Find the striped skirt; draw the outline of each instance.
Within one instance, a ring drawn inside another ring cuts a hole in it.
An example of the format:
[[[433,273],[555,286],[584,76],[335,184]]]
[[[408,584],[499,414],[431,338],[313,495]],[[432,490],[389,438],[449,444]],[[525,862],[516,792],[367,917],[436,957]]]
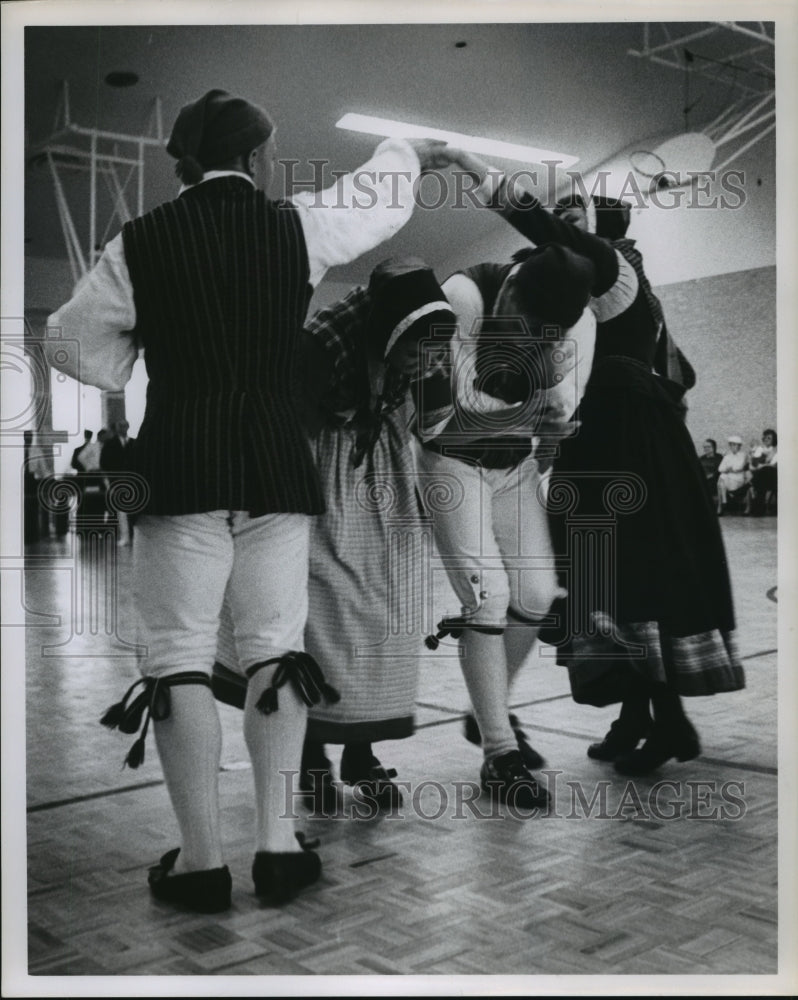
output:
[[[408,429],[409,410],[406,406],[386,416],[373,452],[356,469],[352,459],[356,436],[349,427],[323,429],[313,444],[327,507],[326,513],[314,519],[310,550],[309,613],[305,638],[307,651],[319,662],[327,679],[342,694],[338,704],[316,706],[309,710],[308,737],[324,742],[337,743],[404,738],[413,733],[419,662],[423,649],[418,580],[424,530],[416,494],[414,469]]]

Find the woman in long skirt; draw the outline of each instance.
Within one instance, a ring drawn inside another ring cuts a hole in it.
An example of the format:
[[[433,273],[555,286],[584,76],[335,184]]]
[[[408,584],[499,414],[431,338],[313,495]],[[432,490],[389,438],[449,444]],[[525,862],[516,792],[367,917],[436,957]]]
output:
[[[683,391],[675,372],[689,368],[667,337],[659,304],[646,279],[640,254],[625,236],[629,220],[628,206],[606,200],[596,208],[596,235],[587,231],[587,212],[569,222],[544,209],[537,199],[498,177],[492,206],[535,245],[561,244],[587,257],[596,269],[591,306],[597,321],[593,369],[578,411],[579,432],[564,442],[552,472],[548,501],[554,550],[569,563],[560,578],[569,596],[558,604],[560,627],[542,632],[541,637],[558,645],[558,662],[568,668],[575,700],[601,706],[621,701],[620,716],[604,739],[588,748],[591,758],[614,761],[616,771],[630,775],[645,774],[671,759],[689,760],[701,753],[698,735],[684,712],[681,698],[743,689],[745,676],[736,650],[734,609],[722,535],[684,419]],[[489,167],[465,153],[460,162],[483,183]]]

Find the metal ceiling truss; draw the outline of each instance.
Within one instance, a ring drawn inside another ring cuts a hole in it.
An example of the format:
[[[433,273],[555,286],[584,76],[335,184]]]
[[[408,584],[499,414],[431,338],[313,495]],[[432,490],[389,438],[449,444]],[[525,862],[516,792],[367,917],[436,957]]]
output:
[[[712,139],[718,153],[712,169],[721,170],[775,129],[775,74],[774,63],[775,43],[773,23],[760,22],[719,22],[681,34],[674,33],[667,23],[643,24],[643,47],[639,50],[628,50],[628,54],[693,75],[724,83],[730,88],[730,94],[736,90],[740,96],[726,106],[716,118],[700,130]],[[692,47],[697,40],[712,38],[707,54],[702,54]],[[749,39],[755,39],[757,44],[751,45]]]
[[[772,24],[761,22],[750,22],[755,27],[739,22],[717,22],[704,28],[675,35],[667,23],[643,24],[643,45],[640,50],[630,49],[627,54],[680,71],[728,83],[730,69],[734,74],[734,86],[752,95],[763,95],[774,90],[775,74],[773,63],[775,43]],[[699,39],[711,37],[713,42],[712,56],[704,56],[685,47]],[[743,46],[743,39],[755,39],[759,44]]]
[[[729,106],[712,122],[701,130],[714,141],[717,151],[725,146],[729,147],[723,151],[726,157],[722,161],[713,163],[713,169],[717,171],[721,170],[775,129],[775,93],[771,93],[752,103],[751,99],[744,99]],[[749,138],[740,145],[727,146],[750,133]]]
[[[29,151],[28,165],[46,164],[52,177],[60,221],[73,277],[76,282],[92,268],[98,259],[115,220],[121,225],[144,212],[145,149],[164,145],[160,98],[155,98],[147,133],[137,135],[82,126],[72,121],[70,113],[68,81],[64,81],[56,112],[53,134]],[[65,192],[63,180],[65,171],[89,173],[89,225],[88,246],[84,252]],[[98,198],[98,186],[103,183],[111,199],[111,208],[102,231]],[[130,202],[135,198],[135,213],[131,211]]]

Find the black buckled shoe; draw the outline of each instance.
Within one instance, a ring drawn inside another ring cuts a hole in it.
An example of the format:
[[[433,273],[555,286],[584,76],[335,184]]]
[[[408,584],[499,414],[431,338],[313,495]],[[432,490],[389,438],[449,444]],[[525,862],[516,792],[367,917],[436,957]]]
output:
[[[257,852],[253,861],[252,874],[256,895],[264,902],[270,905],[282,905],[294,898],[300,890],[316,882],[321,875],[321,859],[305,839],[303,834],[297,832],[296,837],[301,847],[300,852]],[[317,846],[319,841],[314,841],[312,846]]]
[[[192,911],[202,913],[218,913],[230,908],[232,881],[228,866],[219,868],[171,875],[181,848],[175,848],[162,856],[158,865],[149,868],[148,882],[153,896],[160,901],[167,902]]]
[[[612,723],[610,729],[602,741],[590,744],[587,751],[588,757],[597,760],[610,762],[630,754],[634,751],[641,739],[645,737],[653,725],[653,721],[649,717],[645,725],[631,727],[618,719]]]
[[[544,766],[545,761],[541,754],[534,749],[528,741],[527,735],[521,727],[520,721],[516,715],[510,714],[508,719],[515,734],[518,745],[524,764],[531,769],[538,769]],[[465,716],[464,731],[465,738],[476,745],[480,746],[482,742],[481,735],[476,719],[472,713]]]
[[[682,762],[693,759],[700,754],[701,748],[698,735],[691,723],[686,719],[676,730],[670,731],[660,728],[655,729],[640,749],[634,750],[630,753],[615,760],[614,767],[618,773],[628,776],[641,776],[650,773],[672,758]]]
[[[391,779],[397,776],[396,769],[385,769],[373,754],[365,756],[354,753],[348,754],[346,745],[342,754],[340,769],[341,780],[346,784],[358,788],[363,795],[376,804],[379,809],[388,810],[400,806],[403,800],[401,790]]]
[[[520,751],[514,750],[485,761],[482,766],[480,774],[482,788],[493,797],[514,807],[526,809],[543,808],[549,805],[550,797],[547,791],[541,787],[524,764]]]

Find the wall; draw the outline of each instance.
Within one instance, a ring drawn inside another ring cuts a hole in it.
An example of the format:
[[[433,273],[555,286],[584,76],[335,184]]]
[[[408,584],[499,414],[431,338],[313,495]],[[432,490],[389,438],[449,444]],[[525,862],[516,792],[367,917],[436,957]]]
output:
[[[727,450],[726,440],[730,434],[739,434],[747,446],[754,439],[759,440],[764,427],[778,428],[776,422],[777,353],[776,348],[776,267],[766,267],[676,283],[657,288],[671,333],[696,370],[698,383],[688,395],[688,427],[698,447],[706,436],[714,438],[720,451]]]
[[[74,285],[74,281],[69,263],[66,259],[37,257],[26,255],[24,272],[25,288],[25,307],[26,313],[32,310],[43,310],[49,314],[70,298]]]

